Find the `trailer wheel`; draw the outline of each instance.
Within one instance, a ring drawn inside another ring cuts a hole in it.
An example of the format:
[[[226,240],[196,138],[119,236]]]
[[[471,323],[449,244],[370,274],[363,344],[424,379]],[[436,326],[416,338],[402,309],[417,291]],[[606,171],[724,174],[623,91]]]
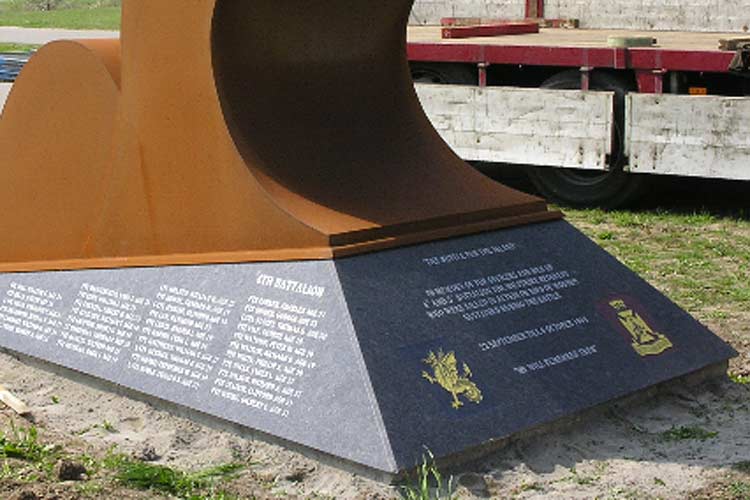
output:
[[[415,83],[449,84],[478,85],[478,70],[476,66],[464,64],[444,63],[435,63],[415,62],[410,64],[412,78]]]
[[[528,172],[530,179],[543,196],[553,201],[572,206],[597,206],[605,208],[615,208],[634,201],[644,193],[646,182],[645,176],[629,174],[623,168],[627,160],[623,152],[624,136],[625,95],[628,91],[635,90],[635,86],[623,78],[604,72],[592,72],[590,83],[591,90],[611,91],[615,92],[613,151],[610,160],[610,170],[605,172],[551,167],[531,167]],[[548,89],[566,89],[573,90],[581,88],[581,74],[577,69],[560,73],[548,79],[540,87]]]

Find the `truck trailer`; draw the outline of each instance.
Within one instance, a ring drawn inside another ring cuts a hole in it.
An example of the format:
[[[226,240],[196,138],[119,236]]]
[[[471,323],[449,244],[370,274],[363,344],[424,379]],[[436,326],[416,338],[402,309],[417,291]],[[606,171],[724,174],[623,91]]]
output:
[[[750,52],[750,0],[692,0],[688,2],[669,0],[614,0],[605,3],[586,0],[417,0],[410,19],[408,51],[412,72],[423,107],[445,140],[466,160],[524,165],[537,189],[548,198],[571,205],[620,206],[640,196],[652,175],[750,180]],[[489,35],[510,32],[502,29],[519,20],[540,26],[521,34]]]

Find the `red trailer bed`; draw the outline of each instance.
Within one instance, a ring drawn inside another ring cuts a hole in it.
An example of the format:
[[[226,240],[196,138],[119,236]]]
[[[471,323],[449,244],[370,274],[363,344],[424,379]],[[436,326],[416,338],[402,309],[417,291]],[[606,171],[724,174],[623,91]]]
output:
[[[661,92],[661,76],[665,71],[727,72],[734,57],[735,52],[719,50],[719,40],[740,36],[735,33],[658,32],[650,31],[559,29],[553,28],[543,29],[537,34],[532,34],[453,40],[442,40],[440,27],[410,27],[408,53],[411,61],[475,63],[480,65],[501,64],[595,68],[631,69],[636,71],[641,92]],[[657,46],[646,48],[613,48],[606,45],[609,36],[624,37],[652,37],[658,40]]]

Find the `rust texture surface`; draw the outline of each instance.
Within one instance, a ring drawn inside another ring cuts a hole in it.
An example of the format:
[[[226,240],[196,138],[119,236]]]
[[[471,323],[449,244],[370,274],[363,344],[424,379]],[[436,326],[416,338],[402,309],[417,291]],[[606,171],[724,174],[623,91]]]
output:
[[[124,0],[121,40],[55,42],[42,48],[25,68],[13,89],[0,122],[0,230],[0,271],[224,262],[320,259],[560,217],[542,201],[490,181],[461,161],[438,136],[421,109],[410,79],[406,57],[406,25],[412,0],[362,1],[298,0],[242,2],[215,0],[168,1]]]

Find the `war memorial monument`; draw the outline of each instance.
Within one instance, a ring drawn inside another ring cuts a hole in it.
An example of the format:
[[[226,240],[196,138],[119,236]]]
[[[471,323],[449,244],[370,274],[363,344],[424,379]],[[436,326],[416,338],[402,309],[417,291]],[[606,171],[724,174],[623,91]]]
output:
[[[417,101],[405,55],[406,25],[412,0],[352,1],[124,0],[121,40],[55,42],[38,50],[14,86],[0,123],[0,346],[5,350],[148,397],[381,473],[396,474],[417,464],[426,447],[439,458],[459,458],[515,434],[722,363],[735,354],[729,346],[546,207],[544,201],[489,180],[461,161],[437,135]]]

